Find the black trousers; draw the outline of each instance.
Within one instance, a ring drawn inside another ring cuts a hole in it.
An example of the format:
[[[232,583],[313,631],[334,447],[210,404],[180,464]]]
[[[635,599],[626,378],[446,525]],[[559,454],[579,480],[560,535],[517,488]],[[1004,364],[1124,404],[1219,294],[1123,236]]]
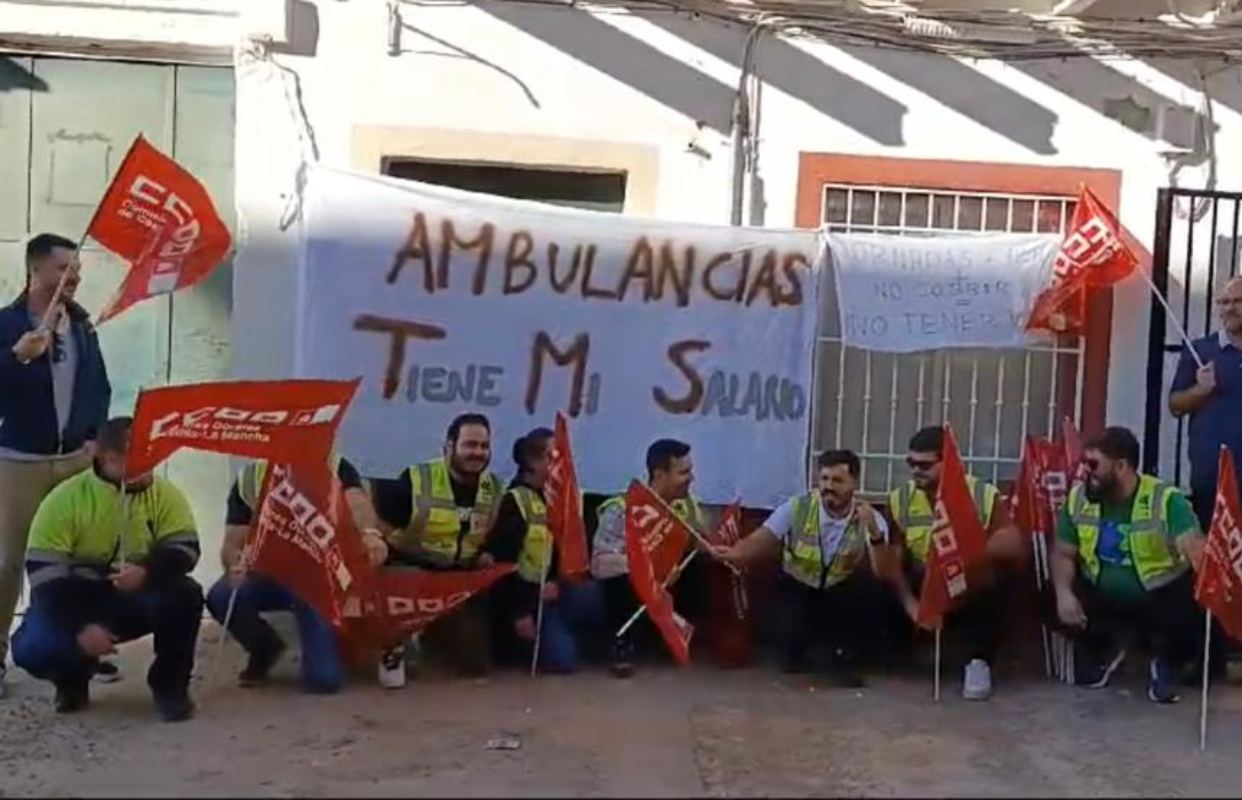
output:
[[[1142,644],[1148,646],[1154,655],[1173,668],[1185,666],[1200,656],[1203,642],[1204,614],[1194,600],[1194,577],[1190,571],[1173,582],[1146,593],[1135,601],[1122,600],[1104,593],[1080,577],[1075,582],[1074,591],[1088,619],[1086,629],[1066,629],[1062,631],[1084,649],[1087,657],[1099,660],[1106,659],[1114,648]]]
[[[883,651],[890,636],[893,602],[891,590],[864,568],[859,568],[844,581],[825,589],[812,588],[782,572],[777,580],[775,630],[781,654],[787,663],[796,663],[813,657],[814,647],[823,645],[835,659],[844,663],[856,663],[876,657]]]
[[[196,645],[204,602],[201,587],[188,576],[179,576],[132,593],[108,589],[82,617],[82,622],[102,625],[123,642],[154,634],[154,659],[147,676],[149,686],[156,695],[178,695],[187,691],[194,662]],[[86,657],[77,645],[76,636],[80,629],[67,627],[54,620],[36,604],[28,610],[25,620],[14,637],[14,661],[35,677],[66,685],[86,683],[93,673],[97,660]]]
[[[948,640],[947,646],[959,651],[965,660],[980,659],[990,664],[994,662],[1003,639],[1010,588],[1014,583],[1011,574],[1001,572],[991,583],[968,592],[960,604],[946,615],[943,621],[942,637]],[[907,578],[916,597],[921,593],[924,577],[923,565],[909,565],[907,569]],[[913,634],[913,623],[909,623],[909,629]]]
[[[673,597],[675,611],[693,624],[697,624],[704,619],[706,608],[706,571],[702,562],[705,556],[701,554],[692,560],[669,590]],[[611,638],[641,606],[641,602],[634,593],[628,573],[598,581],[603,593],[604,617],[607,635]],[[645,615],[629,629],[626,635],[634,641],[648,640],[659,635]]]

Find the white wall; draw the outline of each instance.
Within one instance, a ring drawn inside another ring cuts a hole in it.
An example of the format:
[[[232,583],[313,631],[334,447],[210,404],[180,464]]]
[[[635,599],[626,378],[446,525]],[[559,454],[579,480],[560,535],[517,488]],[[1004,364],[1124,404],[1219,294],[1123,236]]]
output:
[[[307,118],[325,164],[352,166],[352,140],[358,126],[385,125],[580,140],[588,150],[594,143],[616,142],[646,146],[659,156],[652,211],[663,218],[728,223],[731,186],[730,116],[746,28],[664,13],[640,15],[520,4],[479,3],[462,6],[405,6],[401,55],[387,54],[387,14],[382,4],[319,2],[317,50],[313,57],[275,56],[300,79]],[[963,63],[936,56],[763,38],[756,50],[756,70],[762,78],[760,160],[768,225],[793,225],[799,151],[811,151],[1116,169],[1123,173],[1120,219],[1150,248],[1156,189],[1168,184],[1167,145],[1102,115],[1103,101],[1131,96],[1143,107],[1163,102],[1200,106],[1192,65],[1082,59],[1014,65],[995,62]],[[295,257],[295,230],[280,231],[276,222],[296,192],[301,122],[291,101],[293,76],[264,61],[243,60],[238,72],[238,204],[247,221],[245,248],[238,264],[234,329],[236,341],[255,343],[237,349],[236,370],[242,376],[284,374],[291,365],[292,304],[285,301]],[[1141,282],[1133,278],[1118,290],[1109,385],[1109,420],[1141,429],[1146,369],[1147,295]],[[1235,67],[1210,78],[1219,142],[1238,141],[1242,131],[1240,72]],[[1225,149],[1217,166],[1220,187],[1242,186],[1242,159]],[[1182,170],[1181,185],[1203,185],[1205,168]],[[711,154],[709,158],[687,151],[691,140]],[[487,158],[487,152],[462,153],[460,157]]]
[[[553,164],[572,148],[576,164],[618,148],[646,159],[643,195],[631,207],[671,219],[728,223],[731,182],[730,115],[747,28],[665,12],[637,14],[521,3],[402,4],[401,54],[388,55],[388,5],[380,0],[151,0],[142,14],[95,0],[73,3],[73,15],[31,17],[32,3],[0,1],[0,41],[45,39],[70,49],[99,45],[138,56],[155,50],[172,59],[221,53],[220,20],[233,19],[233,33],[260,30],[277,45],[273,61],[242,53],[238,61],[237,204],[241,212],[233,326],[235,373],[252,377],[287,374],[292,364],[293,303],[290,296],[297,226],[282,230],[280,220],[296,207],[297,166],[314,151],[327,164],[356,167],[365,128],[407,129],[442,156],[458,142],[460,158],[480,159],[499,151]],[[768,226],[793,224],[799,151],[809,151],[1117,169],[1123,173],[1120,218],[1145,245],[1151,246],[1156,188],[1168,184],[1166,145],[1104,116],[1104,103],[1128,97],[1149,110],[1163,101],[1198,107],[1202,100],[1194,64],[1081,59],[1009,65],[997,62],[959,62],[938,56],[763,37],[756,48],[756,70],[762,79],[759,155]],[[1117,292],[1109,386],[1109,420],[1141,428],[1145,391],[1148,293],[1134,278]],[[1242,140],[1242,71],[1233,66],[1210,77],[1218,141],[1217,185],[1242,187],[1242,161],[1224,143]],[[1178,175],[1180,185],[1204,186],[1207,169],[1202,160]],[[691,141],[711,157],[689,151]]]

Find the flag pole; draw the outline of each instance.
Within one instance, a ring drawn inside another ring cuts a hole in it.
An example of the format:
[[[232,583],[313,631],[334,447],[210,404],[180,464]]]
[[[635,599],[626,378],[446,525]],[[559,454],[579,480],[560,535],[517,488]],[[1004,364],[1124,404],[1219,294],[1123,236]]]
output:
[[[1200,718],[1200,731],[1199,748],[1201,752],[1206,751],[1207,733],[1207,717],[1209,686],[1209,660],[1212,625],[1212,612],[1208,610],[1205,614],[1205,635],[1203,657],[1203,667],[1201,701]]]
[[[1206,365],[1194,347],[1192,341],[1165,297],[1156,286],[1151,276],[1141,266],[1136,270],[1141,274],[1159,303],[1164,308],[1167,318],[1172,324],[1194,359],[1198,367],[1202,368]]]
[[[116,179],[115,172],[111,180],[80,237],[75,250],[75,255],[78,259],[78,267],[81,268],[81,252],[102,209],[104,202]],[[42,327],[50,329],[53,315],[58,301],[61,295],[70,270],[67,268],[60,278],[42,322]],[[118,174],[142,137],[140,133],[131,144],[117,169]]]
[[[939,703],[940,699],[941,669],[941,640],[942,622],[936,626],[934,637],[934,701]]]
[[[1041,603],[1044,595],[1043,572],[1043,564],[1041,558],[1039,538],[1040,534],[1037,530],[1031,540],[1032,544],[1034,564],[1034,575],[1038,598]],[[1051,662],[1049,648],[1049,630],[1047,624],[1041,620],[1041,637],[1046,677],[1051,677]]]
[[[620,638],[639,620],[646,611],[646,606],[641,604],[640,606],[621,628],[615,634],[614,638]],[[700,551],[693,549],[683,560],[678,566],[676,570],[667,577],[663,585],[666,590],[672,583],[671,578],[675,575],[679,576],[682,571],[697,554]]]
[[[235,609],[240,586],[240,582],[231,587],[229,599],[221,626],[220,638],[217,645],[215,654],[208,672],[207,681],[208,686],[215,687],[229,632],[229,628]],[[249,547],[244,547],[238,558],[240,563],[246,567],[243,579],[249,576]]]
[[[226,643],[229,634],[228,629],[235,609],[236,601],[240,586],[235,584],[231,589],[229,599],[221,629],[220,636],[212,662],[207,681],[208,686],[215,687],[222,661]]]
[[[544,612],[544,590],[550,565],[552,549],[550,545],[545,553],[539,586],[539,593],[536,617],[536,628],[530,672],[530,676],[534,678],[537,673],[541,641],[543,616]]]

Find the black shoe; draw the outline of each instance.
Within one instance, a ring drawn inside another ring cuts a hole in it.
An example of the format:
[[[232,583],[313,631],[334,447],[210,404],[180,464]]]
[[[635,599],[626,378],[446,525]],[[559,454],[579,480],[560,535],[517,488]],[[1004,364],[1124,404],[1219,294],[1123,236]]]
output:
[[[627,638],[621,638],[614,641],[610,671],[614,677],[623,679],[631,677],[634,673],[633,654],[633,643]]]
[[[193,717],[195,710],[195,706],[186,692],[171,694],[157,694],[154,699],[158,713],[165,722],[178,722],[187,720]]]
[[[866,683],[864,678],[855,666],[855,660],[851,654],[839,649],[834,655],[828,673],[832,685],[842,688],[857,689],[865,687]]]
[[[250,654],[247,666],[239,675],[239,685],[244,688],[251,688],[265,683],[272,669],[283,654],[286,648],[285,644],[278,639],[273,644]]]
[[[90,705],[89,690],[89,682],[76,682],[69,683],[62,683],[56,684],[56,688],[54,704],[55,711],[62,714],[75,713],[86,710]]]
[[[781,667],[783,673],[791,675],[798,675],[807,674],[812,671],[812,664],[810,659],[804,651],[791,651],[786,652],[782,660]]]
[[[863,676],[855,669],[847,665],[834,665],[828,673],[831,684],[839,688],[856,689],[860,689],[866,687],[866,682]]]

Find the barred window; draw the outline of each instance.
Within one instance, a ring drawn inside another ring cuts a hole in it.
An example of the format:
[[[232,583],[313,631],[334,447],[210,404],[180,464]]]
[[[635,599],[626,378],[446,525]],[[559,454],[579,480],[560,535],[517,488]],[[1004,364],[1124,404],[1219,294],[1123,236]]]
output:
[[[1056,436],[1062,416],[1077,416],[1083,359],[1080,339],[1070,336],[1023,350],[956,350],[903,354],[881,353],[842,347],[834,282],[828,279],[820,313],[820,333],[816,355],[817,398],[812,431],[813,449],[848,448],[858,453],[863,464],[861,490],[876,496],[907,479],[905,460],[909,438],[922,426],[947,422],[952,425],[967,467],[974,475],[996,482],[1014,478],[1026,434]],[[968,235],[991,232],[1063,232],[1074,212],[1074,198],[827,183],[822,188],[822,223],[835,232],[870,232],[918,236],[952,232]]]

